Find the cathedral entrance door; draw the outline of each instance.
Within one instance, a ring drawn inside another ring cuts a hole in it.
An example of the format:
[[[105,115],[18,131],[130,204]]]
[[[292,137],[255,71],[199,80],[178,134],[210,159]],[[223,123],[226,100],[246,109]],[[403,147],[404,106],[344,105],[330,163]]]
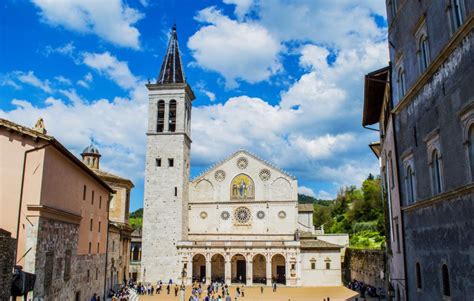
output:
[[[246,261],[244,260],[238,260],[237,263],[237,278],[238,282],[242,282],[242,283],[246,281]]]
[[[200,266],[200,278],[202,282],[202,279],[205,279],[206,275],[206,266]]]
[[[285,278],[286,274],[285,266],[277,266],[277,282],[282,284],[286,284]]]

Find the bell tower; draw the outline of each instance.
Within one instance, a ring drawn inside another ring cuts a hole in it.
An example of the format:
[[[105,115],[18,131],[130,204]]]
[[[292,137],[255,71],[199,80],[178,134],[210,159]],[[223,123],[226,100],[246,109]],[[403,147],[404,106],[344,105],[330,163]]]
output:
[[[190,126],[192,101],[195,97],[193,91],[186,81],[180,54],[177,37],[176,26],[173,26],[167,50],[165,54],[158,78],[156,83],[146,85],[149,92],[148,122],[145,179],[143,229],[142,242],[142,269],[143,281],[150,282],[155,282],[159,280],[166,282],[171,278],[175,282],[179,280],[182,267],[179,260],[177,248],[178,242],[187,240],[188,226],[188,195],[191,139],[190,134]]]

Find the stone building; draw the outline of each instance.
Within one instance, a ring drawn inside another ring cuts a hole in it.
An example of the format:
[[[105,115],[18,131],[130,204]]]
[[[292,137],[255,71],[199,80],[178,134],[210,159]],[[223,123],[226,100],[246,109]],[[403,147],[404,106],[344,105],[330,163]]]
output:
[[[0,228],[0,301],[6,301],[10,299],[10,295],[12,284],[12,274],[13,268],[15,261],[15,249],[16,243],[15,239],[11,239],[11,233]]]
[[[391,233],[400,236],[400,255],[404,258],[405,282],[405,294],[396,292],[395,296],[400,300],[463,300],[474,294],[474,253],[470,251],[474,248],[474,183],[474,85],[474,47],[474,2],[470,0],[418,1],[387,0],[389,46],[391,65],[389,74],[390,90],[390,107],[380,115],[383,102],[379,94],[370,105],[380,107],[363,109],[376,111],[373,116],[388,116],[380,122],[392,119],[392,134],[388,133],[385,139],[393,134],[393,146],[388,146],[385,150],[392,150],[393,164],[386,164],[388,178],[394,178],[393,185],[398,185],[399,195],[399,204],[394,204],[391,208],[401,207],[400,232]],[[397,197],[393,195],[392,203],[397,202]],[[381,124],[381,131],[387,125]]]
[[[141,265],[142,243],[142,229],[138,228],[132,232],[131,238],[130,251],[130,258],[129,275],[129,279],[133,279],[131,280],[136,281],[142,282],[141,269]]]
[[[100,161],[101,155],[97,147],[91,145],[85,148],[81,155],[83,163],[87,166],[114,190],[109,205],[108,237],[107,248],[108,252],[107,257],[107,264],[106,283],[107,291],[111,289],[116,289],[128,279],[129,273],[129,250],[130,246],[132,229],[129,224],[130,192],[134,186],[132,182],[128,179],[123,178],[100,169]]]
[[[387,252],[386,279],[389,290],[393,292],[396,300],[406,300],[406,284],[404,258],[402,215],[400,203],[399,177],[399,173],[397,165],[397,155],[393,124],[394,120],[392,112],[393,106],[391,94],[390,79],[391,68],[388,66],[370,73],[365,76],[365,91],[363,117],[362,125],[366,127],[371,126],[375,124],[379,124],[380,141],[370,145],[373,151],[379,159],[380,163],[380,171],[382,180],[386,223],[386,238]]]
[[[148,124],[143,231],[142,275],[143,281],[150,282],[171,280],[189,283],[195,280],[219,280],[228,283],[269,284],[273,281],[292,286],[341,286],[341,250],[348,244],[348,236],[315,234],[312,222],[312,212],[307,207],[297,205],[297,180],[282,170],[244,150],[238,151],[226,159],[216,164],[195,179],[189,180],[190,162],[192,101],[195,97],[185,78],[179,51],[176,29],[173,28],[168,48],[156,83],[147,85],[149,92],[149,120]]]
[[[47,134],[41,118],[33,129],[28,128],[0,118],[0,148],[2,152],[0,159],[0,227],[12,233],[13,238],[17,239],[16,260],[23,270],[36,275],[34,290],[28,297],[43,300],[89,300],[95,292],[100,295],[104,292],[107,227],[107,202],[113,190],[102,180],[53,137]],[[104,227],[100,228],[100,222]]]

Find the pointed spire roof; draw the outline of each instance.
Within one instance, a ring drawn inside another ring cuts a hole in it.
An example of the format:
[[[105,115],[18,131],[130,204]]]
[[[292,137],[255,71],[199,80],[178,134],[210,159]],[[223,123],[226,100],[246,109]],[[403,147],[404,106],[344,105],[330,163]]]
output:
[[[176,25],[173,25],[171,34],[167,50],[161,68],[159,76],[157,80],[157,84],[163,84],[184,83],[186,82],[179,49],[177,34],[176,29]]]

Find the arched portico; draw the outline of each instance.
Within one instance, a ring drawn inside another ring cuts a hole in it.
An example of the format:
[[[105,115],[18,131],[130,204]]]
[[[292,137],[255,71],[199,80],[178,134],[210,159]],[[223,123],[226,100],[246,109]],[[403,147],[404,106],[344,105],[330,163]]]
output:
[[[252,279],[252,283],[256,284],[254,283],[266,284],[266,257],[261,254],[257,254],[253,257],[252,264],[252,274],[253,272]]]
[[[211,281],[215,281],[222,282],[224,281],[225,273],[225,259],[223,255],[219,254],[214,254],[211,259]]]
[[[284,256],[280,254],[276,254],[272,257],[271,261],[272,273],[272,281],[274,281],[280,284],[286,284],[286,276],[287,278],[286,271],[286,261]]]
[[[201,282],[202,280],[206,278],[206,260],[204,255],[200,254],[197,254],[193,256],[192,263],[192,280]]]
[[[231,282],[234,283],[245,283],[246,281],[246,274],[247,270],[246,265],[246,258],[241,254],[235,254],[231,259]]]

